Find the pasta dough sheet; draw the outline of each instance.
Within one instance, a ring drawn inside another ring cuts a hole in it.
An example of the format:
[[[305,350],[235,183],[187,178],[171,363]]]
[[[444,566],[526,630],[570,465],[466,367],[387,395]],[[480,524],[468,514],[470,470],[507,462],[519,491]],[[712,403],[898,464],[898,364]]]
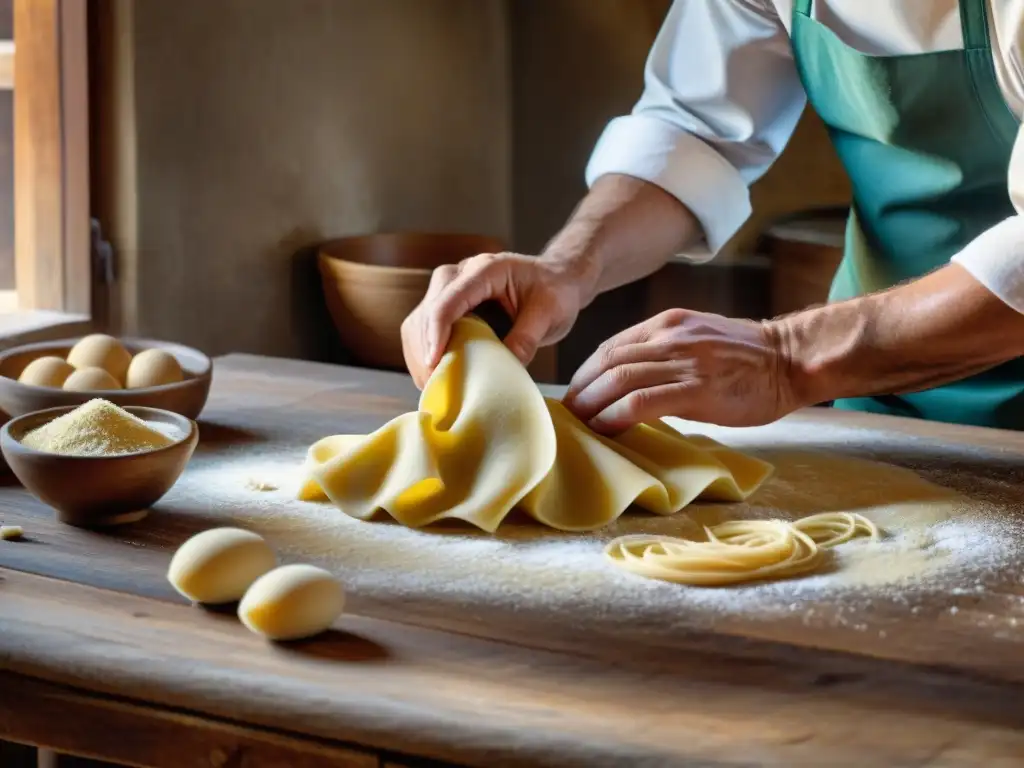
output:
[[[741,502],[746,499],[772,475],[773,466],[700,435],[683,435],[662,422],[637,425],[613,440],[596,434],[554,399],[544,398],[526,370],[485,323],[471,316],[456,323],[448,350],[423,391],[417,411],[397,417],[370,435],[334,435],[319,440],[308,451],[305,470],[308,477],[299,494],[302,500],[328,500],[351,517],[367,520],[384,511],[405,526],[420,527],[446,518],[465,521],[493,533],[514,508],[553,528],[566,531],[595,530],[617,519],[632,503],[658,515],[672,515],[696,500]]]

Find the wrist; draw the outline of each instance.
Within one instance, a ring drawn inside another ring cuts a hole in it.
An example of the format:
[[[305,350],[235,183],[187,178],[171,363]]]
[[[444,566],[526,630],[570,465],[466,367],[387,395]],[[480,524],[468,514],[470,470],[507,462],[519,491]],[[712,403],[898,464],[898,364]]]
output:
[[[800,407],[840,398],[921,391],[962,379],[1024,354],[1024,315],[1010,308],[957,265],[950,265],[911,282],[877,293],[804,311],[767,322],[766,330],[776,345],[781,380]]]
[[[580,310],[589,305],[600,292],[599,287],[602,275],[601,261],[594,243],[596,239],[591,227],[585,226],[583,222],[573,222],[555,237],[545,248],[537,259],[552,272],[554,278],[573,288],[576,293]]]
[[[853,302],[817,307],[765,322],[765,330],[775,346],[780,389],[794,409],[816,405],[843,397],[853,396],[871,388],[862,384],[863,376],[871,376],[868,367],[857,365],[856,360],[867,343],[870,311],[868,298],[862,298]]]

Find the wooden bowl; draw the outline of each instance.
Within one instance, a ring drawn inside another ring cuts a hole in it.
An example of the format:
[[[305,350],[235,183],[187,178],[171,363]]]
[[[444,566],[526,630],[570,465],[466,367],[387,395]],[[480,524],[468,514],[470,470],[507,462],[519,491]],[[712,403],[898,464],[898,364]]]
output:
[[[61,406],[77,406],[97,397],[102,398],[122,407],[137,406],[171,411],[191,419],[197,418],[208,398],[212,379],[212,363],[210,358],[197,350],[182,345],[146,339],[120,338],[121,343],[133,354],[151,348],[162,348],[176,357],[186,376],[182,382],[160,386],[132,389],[81,392],[23,384],[16,379],[31,361],[41,356],[52,355],[64,358],[79,339],[70,339],[19,346],[0,353],[0,409],[13,417]]]
[[[370,235],[333,240],[319,247],[318,262],[326,304],[343,345],[353,354],[357,362],[371,367],[404,370],[400,330],[403,321],[421,301],[427,290],[432,272],[436,267],[457,262],[480,253],[495,253],[503,250],[503,243],[496,238],[466,234],[399,233]]]
[[[168,446],[150,451],[108,457],[68,456],[39,451],[25,446],[21,441],[27,433],[73,410],[76,406],[67,406],[27,414],[13,419],[0,428],[0,450],[13,473],[26,489],[56,510],[58,521],[81,527],[104,527],[142,520],[148,511],[176,482],[191,457],[199,439],[198,427],[192,420],[170,411],[141,407],[126,407],[128,412],[147,421],[173,425],[184,437]]]

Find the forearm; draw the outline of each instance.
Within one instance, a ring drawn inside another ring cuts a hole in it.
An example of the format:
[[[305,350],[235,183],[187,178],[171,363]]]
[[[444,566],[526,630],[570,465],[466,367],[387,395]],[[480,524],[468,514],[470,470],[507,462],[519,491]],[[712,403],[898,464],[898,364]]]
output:
[[[782,350],[782,378],[790,383],[795,408],[838,398],[919,391],[959,380],[1024,354],[1024,315],[1005,304],[958,265],[952,264],[917,280],[877,294],[807,310],[768,322],[766,328]]]
[[[700,224],[684,205],[656,185],[626,175],[610,174],[598,180],[562,229],[544,249],[541,258],[569,270],[579,282],[583,305],[589,304],[598,294],[642,278],[658,270],[674,254],[701,238]]]

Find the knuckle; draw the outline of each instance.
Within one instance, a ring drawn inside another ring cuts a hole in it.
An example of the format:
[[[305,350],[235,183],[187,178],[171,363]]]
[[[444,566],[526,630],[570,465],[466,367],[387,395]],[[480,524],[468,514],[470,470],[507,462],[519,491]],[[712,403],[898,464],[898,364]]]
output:
[[[608,382],[614,389],[619,389],[627,387],[632,377],[628,366],[620,366],[609,369],[605,375]]]
[[[451,264],[445,264],[434,269],[431,278],[432,282],[434,281],[446,284],[452,281],[459,274],[459,266]]]
[[[632,415],[643,413],[649,405],[651,401],[651,394],[649,390],[641,389],[632,391],[623,398],[626,411]]]
[[[493,253],[480,253],[470,259],[469,268],[475,271],[489,269],[501,260],[501,255]]]
[[[498,269],[505,268],[506,264],[500,254],[486,253],[475,255],[462,263],[461,271],[467,278],[472,279],[487,275]]]
[[[605,342],[598,347],[597,356],[602,369],[608,369],[614,367],[617,356],[617,346],[609,342]]]
[[[400,329],[403,336],[412,333],[423,325],[423,310],[424,304],[422,301],[404,318],[401,324]]]
[[[689,314],[686,310],[679,308],[673,308],[663,311],[654,317],[655,325],[660,328],[668,328],[680,325],[685,321]]]

